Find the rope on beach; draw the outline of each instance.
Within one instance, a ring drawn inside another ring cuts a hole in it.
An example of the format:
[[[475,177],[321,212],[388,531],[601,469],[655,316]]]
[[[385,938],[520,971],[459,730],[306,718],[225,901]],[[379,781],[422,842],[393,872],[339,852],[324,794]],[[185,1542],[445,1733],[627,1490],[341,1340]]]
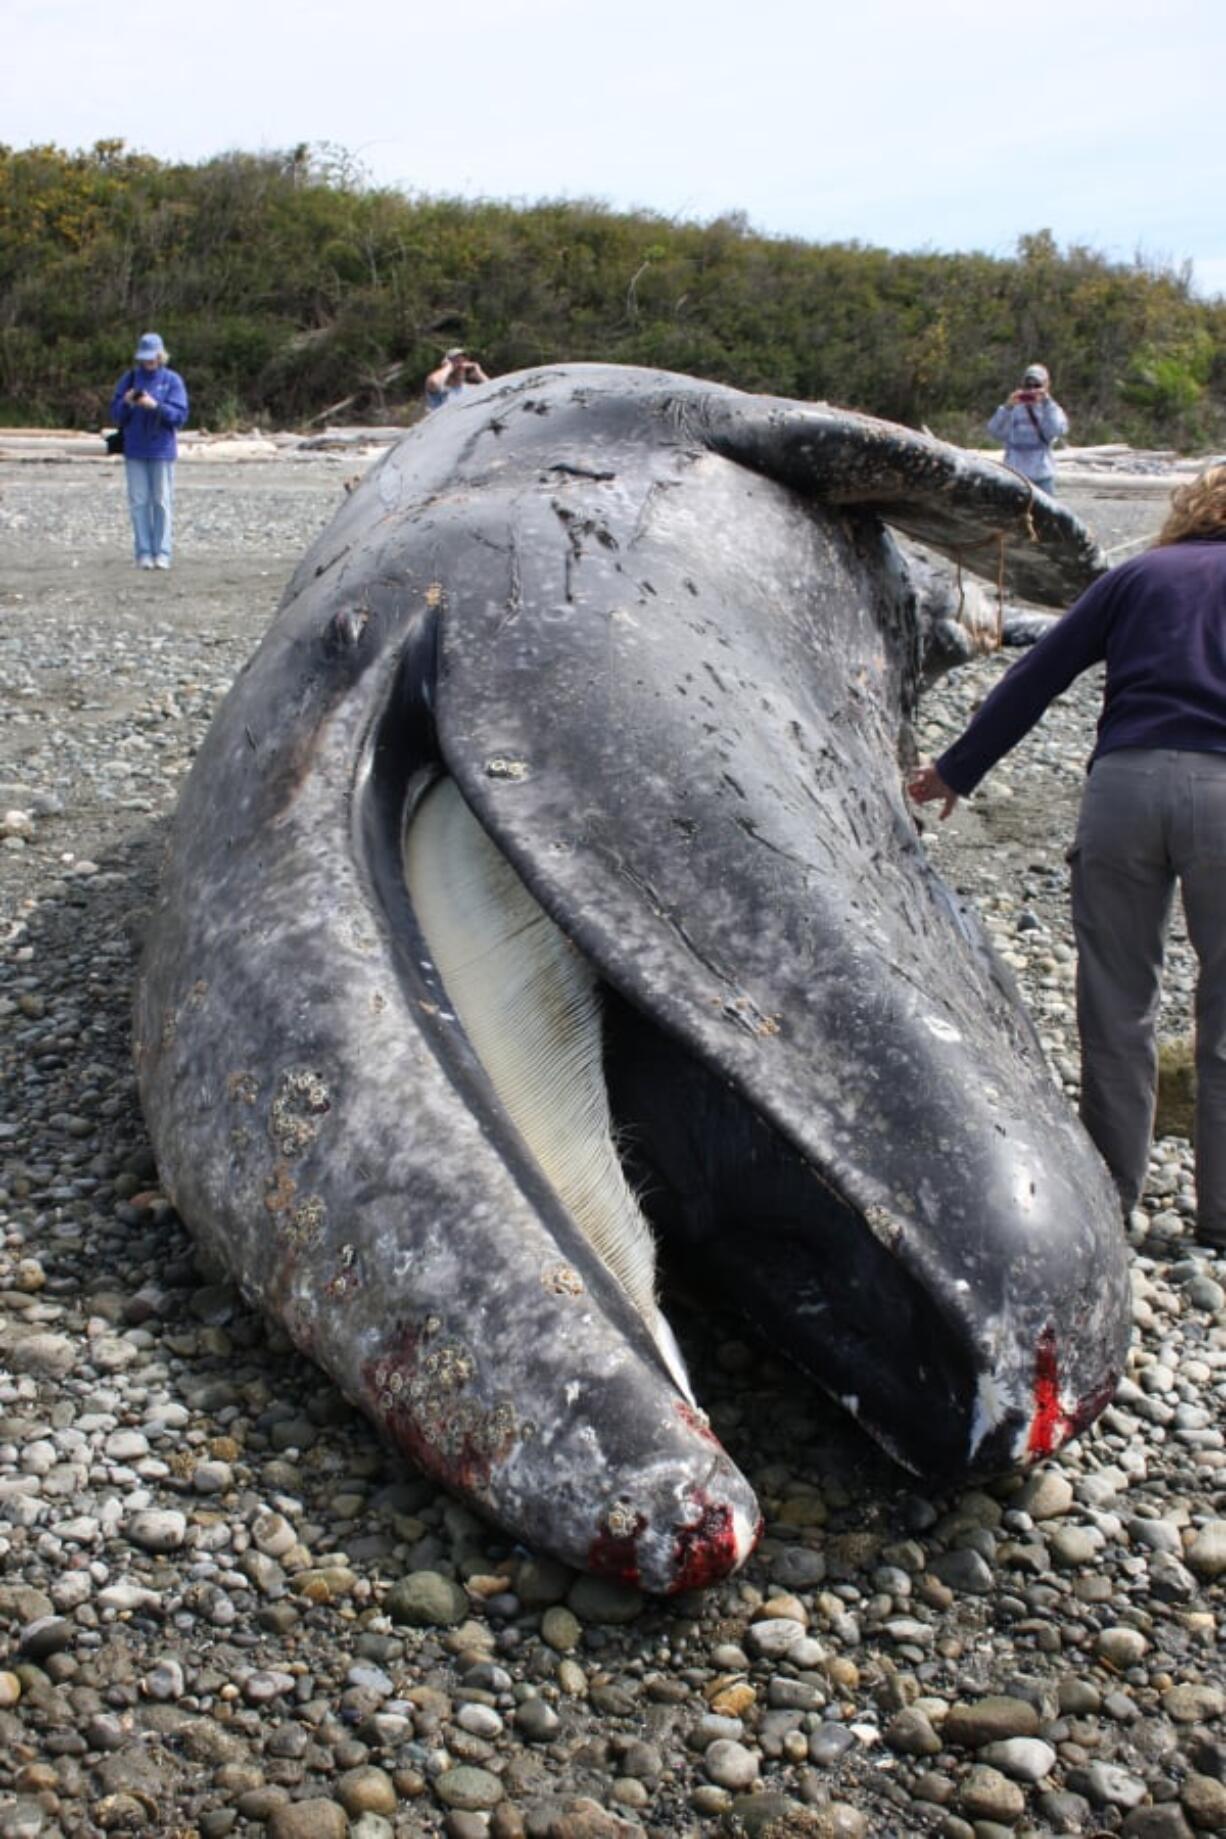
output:
[[[1105,557],[1110,558],[1120,555],[1131,549],[1137,548],[1150,543],[1152,539],[1149,535],[1142,535],[1113,546],[1104,551]]]

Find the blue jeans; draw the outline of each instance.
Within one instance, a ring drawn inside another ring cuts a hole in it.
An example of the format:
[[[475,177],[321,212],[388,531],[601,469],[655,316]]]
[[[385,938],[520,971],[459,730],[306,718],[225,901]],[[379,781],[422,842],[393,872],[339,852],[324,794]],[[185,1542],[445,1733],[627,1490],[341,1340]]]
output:
[[[125,470],[136,560],[161,557],[168,561],[171,557],[174,460],[146,460],[125,456]]]

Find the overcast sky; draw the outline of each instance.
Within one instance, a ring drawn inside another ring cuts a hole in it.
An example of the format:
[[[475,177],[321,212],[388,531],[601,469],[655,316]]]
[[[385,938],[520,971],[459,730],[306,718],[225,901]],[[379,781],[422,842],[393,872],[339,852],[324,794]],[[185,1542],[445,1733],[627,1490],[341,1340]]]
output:
[[[1226,4],[1219,0],[1040,0],[1007,8],[985,0],[738,0],[472,0],[427,8],[415,0],[192,0],[104,9],[94,0],[3,0],[0,138],[16,147],[47,141],[74,148],[114,136],[165,159],[329,141],[354,152],[373,180],[420,192],[525,200],[583,196],[697,220],[739,209],[759,230],[808,238],[1011,254],[1019,234],[1050,227],[1062,244],[1085,243],[1121,260],[1192,261],[1199,291],[1226,294],[1226,135],[1222,131]]]

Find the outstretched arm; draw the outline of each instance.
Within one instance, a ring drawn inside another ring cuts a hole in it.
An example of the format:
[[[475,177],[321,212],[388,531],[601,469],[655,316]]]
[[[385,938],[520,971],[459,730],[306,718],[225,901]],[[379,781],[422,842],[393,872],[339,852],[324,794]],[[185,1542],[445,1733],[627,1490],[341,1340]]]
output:
[[[959,795],[951,789],[941,776],[935,764],[929,762],[917,770],[908,782],[907,791],[913,801],[922,804],[938,799],[944,800],[940,816],[942,821],[949,816],[957,803]]]

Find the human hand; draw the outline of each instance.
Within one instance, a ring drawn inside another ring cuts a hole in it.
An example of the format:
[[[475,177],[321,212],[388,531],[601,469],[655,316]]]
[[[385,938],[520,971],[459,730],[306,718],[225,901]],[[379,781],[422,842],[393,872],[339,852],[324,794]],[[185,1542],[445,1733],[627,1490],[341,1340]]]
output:
[[[907,783],[907,791],[913,801],[920,804],[940,799],[944,801],[940,816],[942,822],[949,816],[958,801],[958,795],[943,779],[934,764],[928,763],[918,770]]]
[[[157,407],[156,400],[146,391],[142,391],[136,398],[137,406],[147,409]]]

